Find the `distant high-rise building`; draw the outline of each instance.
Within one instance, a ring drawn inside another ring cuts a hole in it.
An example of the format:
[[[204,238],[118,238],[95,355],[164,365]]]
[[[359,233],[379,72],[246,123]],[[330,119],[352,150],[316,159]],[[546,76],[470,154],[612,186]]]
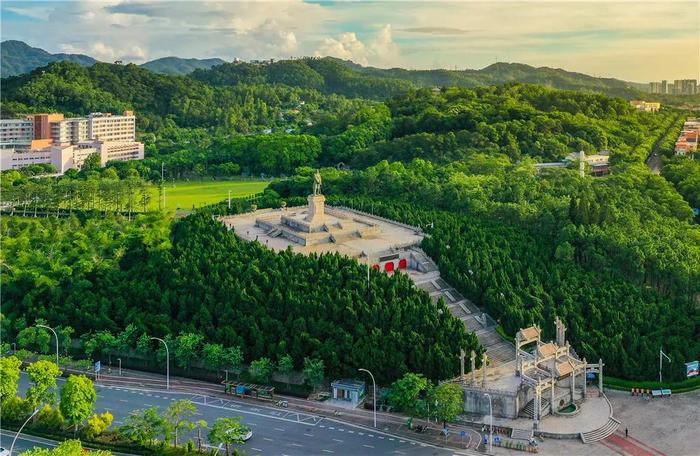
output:
[[[652,94],[659,94],[663,93],[662,90],[662,84],[659,82],[650,82],[649,85],[649,92]]]
[[[675,94],[675,84],[671,83],[670,82],[667,86],[667,94],[671,94],[671,95]]]
[[[677,95],[692,95],[696,94],[698,89],[697,86],[697,79],[684,79],[682,80],[674,80],[674,89],[675,87],[674,93]]]
[[[661,83],[661,93],[663,94],[667,94],[668,92],[668,87],[667,80],[662,80]]]

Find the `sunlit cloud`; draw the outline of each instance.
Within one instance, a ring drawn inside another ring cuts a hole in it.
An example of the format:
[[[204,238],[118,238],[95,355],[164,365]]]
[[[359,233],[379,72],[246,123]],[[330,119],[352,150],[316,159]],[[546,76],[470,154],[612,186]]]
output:
[[[383,67],[400,66],[411,68],[480,68],[497,61],[520,62],[540,66],[561,67],[576,71],[637,81],[700,77],[700,6],[698,2],[665,1],[509,2],[504,1],[418,2],[307,2],[300,0],[255,2],[239,1],[109,1],[2,2],[2,38],[23,40],[52,52],[72,50],[88,53],[99,59],[141,61],[167,56],[257,59],[312,55],[330,55],[363,64]]]

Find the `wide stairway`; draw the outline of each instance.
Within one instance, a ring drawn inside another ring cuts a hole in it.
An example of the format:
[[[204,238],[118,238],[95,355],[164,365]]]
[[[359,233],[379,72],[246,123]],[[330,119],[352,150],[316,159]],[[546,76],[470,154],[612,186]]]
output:
[[[529,401],[521,411],[520,410],[519,416],[532,419],[534,418],[534,399]],[[541,406],[542,410],[546,410],[549,404],[549,400],[542,397],[541,402]]]
[[[601,428],[588,432],[580,433],[580,437],[583,443],[586,444],[592,443],[606,438],[613,434],[617,429],[621,423],[616,419],[611,417]]]

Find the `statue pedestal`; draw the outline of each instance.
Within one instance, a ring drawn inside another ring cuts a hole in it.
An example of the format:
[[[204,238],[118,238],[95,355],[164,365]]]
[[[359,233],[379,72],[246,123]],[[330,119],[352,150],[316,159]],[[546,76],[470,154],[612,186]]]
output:
[[[311,224],[323,224],[325,217],[324,206],[325,208],[325,197],[320,194],[316,195],[308,195],[308,212],[305,220]]]

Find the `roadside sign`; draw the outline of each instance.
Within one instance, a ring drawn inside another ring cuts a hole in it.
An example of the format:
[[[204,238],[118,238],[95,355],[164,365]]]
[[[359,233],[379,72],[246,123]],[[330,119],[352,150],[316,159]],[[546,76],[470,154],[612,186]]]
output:
[[[99,373],[101,370],[101,361],[98,361],[94,363],[94,369],[96,373]]]
[[[688,378],[691,377],[696,376],[700,374],[700,365],[699,361],[691,361],[693,362],[686,363],[686,375]]]

